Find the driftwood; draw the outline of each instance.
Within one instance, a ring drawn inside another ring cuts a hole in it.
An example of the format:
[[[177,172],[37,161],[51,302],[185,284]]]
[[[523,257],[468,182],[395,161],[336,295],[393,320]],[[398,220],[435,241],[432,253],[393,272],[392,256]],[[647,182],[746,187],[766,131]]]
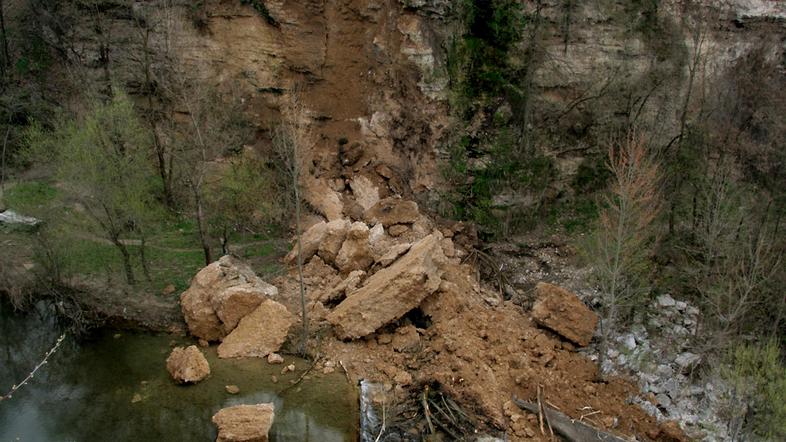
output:
[[[594,441],[617,442],[628,442],[627,440],[600,430],[571,418],[561,412],[546,406],[542,405],[547,420],[555,431],[571,442],[590,442]],[[513,401],[518,407],[532,413],[539,414],[539,405],[521,400],[514,396]]]

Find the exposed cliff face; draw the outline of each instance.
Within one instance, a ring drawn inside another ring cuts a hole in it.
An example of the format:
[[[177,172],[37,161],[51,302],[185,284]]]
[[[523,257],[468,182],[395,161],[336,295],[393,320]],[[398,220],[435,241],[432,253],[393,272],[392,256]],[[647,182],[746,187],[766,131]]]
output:
[[[307,152],[309,171],[305,184],[310,204],[330,220],[355,211],[350,183],[357,176],[382,198],[394,193],[409,196],[440,187],[438,157],[450,141],[446,135],[464,123],[450,119],[447,65],[450,40],[463,32],[453,2],[441,0],[267,0],[265,4],[271,20],[236,0],[207,1],[200,7],[189,2],[156,0],[122,6],[107,3],[100,16],[63,5],[56,12],[71,18],[50,33],[52,40],[71,40],[68,56],[101,82],[110,76],[133,91],[140,86],[145,46],[155,65],[174,62],[216,84],[235,85],[244,98],[248,112],[260,128],[259,147],[263,147],[292,91],[297,87],[314,129],[313,146]],[[692,87],[694,96],[711,95],[720,74],[754,47],[770,44],[772,57],[782,56],[786,5],[762,0],[711,1],[694,8],[681,1],[662,2],[654,11],[643,12],[629,2],[613,0],[590,2],[550,0],[524,3],[530,18],[519,52],[534,47],[529,98],[534,145],[555,161],[559,175],[552,195],[564,190],[588,150],[608,129],[623,120],[646,121],[666,144],[673,137],[687,90]],[[697,76],[689,82],[691,62],[698,48],[701,54]],[[482,117],[476,117],[473,132],[483,132]],[[520,204],[535,201],[519,195]]]
[[[130,7],[108,6],[99,14],[64,7],[57,10],[71,26],[50,33],[59,46],[75,41],[69,56],[99,83],[110,77],[134,92],[142,83],[145,50],[152,60],[152,72],[169,62],[216,85],[232,85],[241,93],[248,112],[260,129],[259,148],[269,141],[269,131],[281,117],[281,111],[295,89],[313,125],[313,145],[306,151],[309,175],[304,182],[310,204],[329,219],[339,218],[347,204],[337,202],[352,197],[341,193],[354,176],[364,176],[377,188],[381,199],[391,194],[411,194],[435,187],[436,148],[447,126],[447,109],[443,100],[447,84],[441,47],[450,1],[346,0],[313,0],[298,2],[272,0],[265,3],[272,21],[237,1],[206,1],[202,10],[188,2],[134,2]],[[386,166],[381,174],[374,169],[382,165]]]

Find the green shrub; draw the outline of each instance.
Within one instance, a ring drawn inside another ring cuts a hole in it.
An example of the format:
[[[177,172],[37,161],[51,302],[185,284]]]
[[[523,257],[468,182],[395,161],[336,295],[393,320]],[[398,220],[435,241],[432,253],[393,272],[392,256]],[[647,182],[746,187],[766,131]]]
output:
[[[755,436],[769,440],[786,440],[786,368],[782,362],[779,346],[773,339],[761,345],[739,345],[731,352],[731,362],[721,375],[732,385],[732,393],[730,397],[730,419],[737,422],[741,429]]]

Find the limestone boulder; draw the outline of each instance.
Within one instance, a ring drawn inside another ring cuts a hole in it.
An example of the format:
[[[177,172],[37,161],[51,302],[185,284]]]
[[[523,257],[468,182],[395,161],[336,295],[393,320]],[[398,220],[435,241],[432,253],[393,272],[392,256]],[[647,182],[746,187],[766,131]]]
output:
[[[415,222],[420,216],[417,203],[399,198],[392,197],[381,200],[373,206],[364,212],[364,220],[370,224],[382,223],[386,227],[398,224],[410,224]]]
[[[350,228],[351,222],[345,218],[327,223],[324,235],[318,246],[318,254],[326,263],[330,264],[334,263],[339,252],[347,236],[347,233]]]
[[[253,405],[241,405],[225,408],[218,411],[212,418],[213,423],[217,426],[218,430],[217,442],[267,442],[269,432],[275,416],[273,403],[264,403]]]
[[[173,349],[166,361],[166,367],[172,378],[178,383],[184,384],[187,383],[196,383],[206,378],[210,373],[210,369],[208,361],[202,353],[196,346],[193,345],[185,348],[181,347],[177,347]]]
[[[191,334],[207,341],[220,340],[235,327],[240,319],[251,312],[267,297],[276,296],[278,292],[277,288],[260,279],[247,264],[232,256],[225,256],[202,269],[193,279],[190,287],[181,296],[181,309]]]
[[[211,299],[211,303],[218,317],[222,322],[225,334],[231,332],[237,325],[241,319],[256,309],[264,300],[278,295],[278,289],[275,287],[256,277],[253,282],[242,284],[227,288],[213,295]]]
[[[553,331],[568,340],[580,346],[588,345],[592,337],[598,321],[598,316],[581,302],[576,295],[556,285],[541,282],[535,287],[536,301],[532,309],[532,318],[539,325]]]
[[[335,264],[341,272],[350,272],[356,270],[365,270],[373,264],[374,260],[374,256],[369,244],[369,237],[370,231],[367,225],[362,222],[354,222],[350,227],[347,233],[347,236],[335,260]]]
[[[263,302],[251,313],[243,318],[232,332],[224,338],[218,349],[219,358],[256,357],[261,358],[278,351],[286,339],[290,328],[297,320],[281,303],[268,299]]]
[[[379,189],[368,177],[361,175],[356,175],[350,182],[350,187],[357,203],[365,210],[367,210],[379,202],[380,198]]]
[[[385,253],[376,260],[382,267],[387,267],[397,259],[411,248],[411,244],[407,243],[392,245]]]
[[[366,272],[361,270],[356,270],[351,272],[346,278],[331,286],[318,295],[317,299],[323,303],[336,301],[343,296],[348,296],[356,290],[366,276]]]
[[[305,262],[317,253],[320,245],[327,235],[328,227],[328,223],[324,221],[320,221],[309,228],[301,234],[300,240],[302,252],[303,262]],[[295,243],[292,250],[285,256],[285,261],[289,263],[294,263],[298,257],[298,248],[297,243]]]
[[[409,311],[421,304],[424,299],[438,290],[442,281],[443,267],[446,261],[441,246],[442,234],[435,232],[412,245],[409,252],[389,267],[382,269],[367,279],[366,283],[342,302],[326,317],[333,326],[336,334],[340,339],[355,339],[369,335],[381,327],[400,318]]]

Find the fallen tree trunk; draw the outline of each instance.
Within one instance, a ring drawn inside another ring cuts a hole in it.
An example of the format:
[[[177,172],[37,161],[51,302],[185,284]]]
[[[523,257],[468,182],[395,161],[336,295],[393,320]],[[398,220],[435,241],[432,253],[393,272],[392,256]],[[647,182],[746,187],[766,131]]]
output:
[[[571,442],[589,442],[596,441],[619,442],[627,442],[627,440],[600,430],[571,418],[568,416],[554,409],[544,406],[546,417],[552,428],[562,436]],[[538,404],[529,403],[519,399],[514,396],[513,401],[519,408],[537,414],[539,413],[539,409]]]

